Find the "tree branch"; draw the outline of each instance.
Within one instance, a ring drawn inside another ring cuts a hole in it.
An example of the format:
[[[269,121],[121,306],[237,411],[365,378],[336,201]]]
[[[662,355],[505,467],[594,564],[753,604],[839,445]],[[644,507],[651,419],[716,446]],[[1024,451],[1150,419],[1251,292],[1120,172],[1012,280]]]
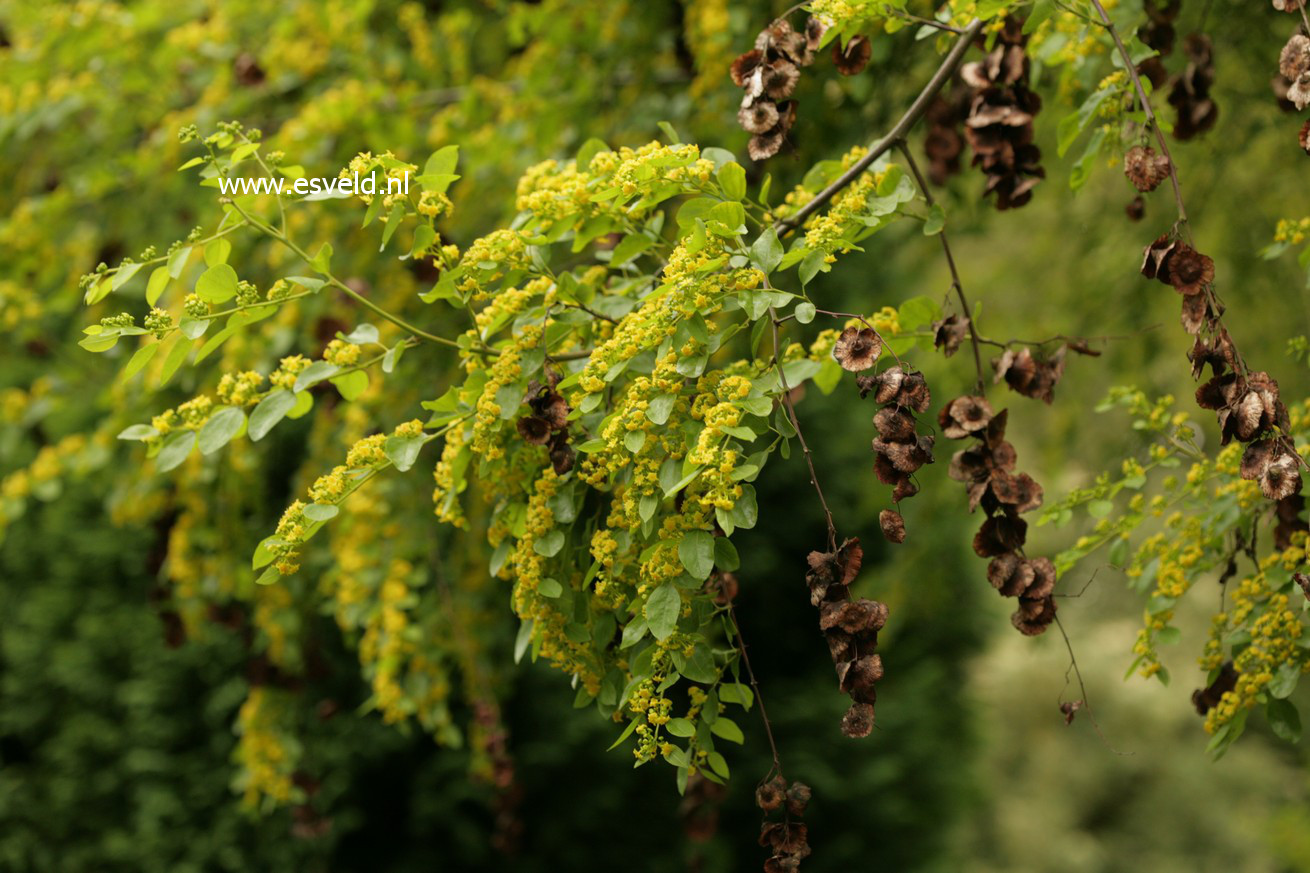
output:
[[[775,223],[780,236],[790,232],[803,224],[805,220],[866,171],[876,160],[902,140],[925,113],[931,103],[958,67],[964,55],[983,26],[982,21],[976,19],[963,29],[959,38],[932,77],[906,112],[886,135],[871,145],[867,153],[840,177],[821,191],[794,214]]]

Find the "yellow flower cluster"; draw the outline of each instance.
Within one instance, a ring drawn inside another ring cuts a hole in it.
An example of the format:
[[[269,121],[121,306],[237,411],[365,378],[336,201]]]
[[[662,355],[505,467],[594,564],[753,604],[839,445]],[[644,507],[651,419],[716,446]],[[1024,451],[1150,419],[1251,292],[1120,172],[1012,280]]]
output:
[[[261,390],[264,377],[256,371],[245,371],[234,374],[225,374],[221,377],[217,389],[217,394],[220,402],[233,406],[242,407],[254,405],[261,399]]]
[[[323,353],[323,359],[327,362],[343,368],[354,366],[359,360],[362,348],[355,344],[345,342],[339,339],[333,339],[327,346]]]
[[[285,725],[290,709],[281,693],[265,686],[257,686],[251,689],[237,716],[236,731],[239,737],[234,756],[241,770],[238,780],[244,803],[251,808],[258,807],[264,799],[280,806],[291,801],[295,792],[292,776],[297,766],[299,745],[289,736]]]
[[[1299,219],[1279,219],[1274,236],[1275,243],[1289,243],[1293,245],[1299,245],[1305,242],[1310,231],[1310,216]]]

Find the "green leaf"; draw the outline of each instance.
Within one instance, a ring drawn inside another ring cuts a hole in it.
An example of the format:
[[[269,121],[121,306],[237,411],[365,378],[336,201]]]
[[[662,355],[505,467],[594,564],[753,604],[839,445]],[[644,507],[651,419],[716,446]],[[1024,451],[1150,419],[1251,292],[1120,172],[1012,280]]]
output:
[[[545,557],[552,557],[558,554],[564,546],[565,538],[563,531],[555,528],[536,541],[533,546],[535,552]]]
[[[684,738],[689,738],[695,735],[696,731],[695,727],[691,721],[685,718],[673,718],[664,726],[666,731],[673,736]]]
[[[170,350],[159,373],[158,388],[166,385],[184,362],[188,354],[194,347],[194,340],[180,335],[175,338],[174,344]]]
[[[932,205],[923,227],[923,234],[929,236],[938,234],[944,229],[946,217],[941,204],[937,203]]]
[[[262,399],[249,416],[248,435],[252,441],[259,441],[289,412],[296,403],[295,395],[285,389],[277,389]]]
[[[798,270],[798,275],[803,287],[807,285],[821,271],[826,272],[829,266],[826,262],[826,253],[822,250],[814,250],[806,254]]]
[[[626,433],[624,437],[624,444],[628,451],[634,454],[639,453],[645,444],[647,437],[646,431],[641,430],[634,430]]]
[[[552,578],[548,578],[541,580],[538,586],[538,593],[545,597],[553,599],[559,597],[563,592],[563,586],[556,580]]]
[[[735,161],[722,165],[717,172],[717,176],[725,194],[730,200],[739,201],[745,198],[747,191],[745,169]]]
[[[159,472],[166,472],[175,468],[185,461],[196,444],[197,438],[195,433],[191,431],[178,431],[166,437],[156,458],[156,467]]]
[[[437,175],[454,173],[458,163],[458,145],[448,145],[436,151],[430,155],[424,166],[423,175]]]
[[[1291,696],[1297,686],[1301,673],[1300,664],[1294,661],[1288,661],[1280,666],[1274,674],[1273,679],[1267,684],[1266,689],[1271,696],[1276,699],[1285,699]]]
[[[319,360],[312,363],[299,374],[293,387],[294,391],[298,393],[315,384],[331,377],[337,373],[341,368],[326,361]]]
[[[242,410],[236,407],[224,407],[213,413],[201,428],[198,435],[198,443],[202,454],[208,455],[217,451],[238,434],[246,423],[246,417]]]
[[[349,373],[334,377],[330,380],[345,400],[354,401],[368,388],[369,380],[367,373],[362,370],[356,370]]]
[[[327,275],[330,271],[330,264],[333,253],[333,247],[328,243],[324,243],[309,262],[310,266],[317,272]]]
[[[153,358],[160,348],[161,343],[155,342],[139,348],[133,355],[124,369],[121,378],[125,381],[129,380],[145,366]]]
[[[115,272],[111,281],[110,291],[115,291],[119,289],[135,276],[136,273],[141,269],[143,265],[139,263],[124,264]]]
[[[726,760],[720,752],[713,751],[708,754],[707,759],[713,772],[724,779],[730,778],[730,772]]]
[[[399,471],[404,472],[412,467],[427,439],[423,436],[403,436],[391,435],[384,442],[384,452]]]
[[[697,530],[685,534],[678,548],[679,559],[690,574],[699,581],[705,580],[713,570],[714,562],[714,537],[709,531]]]
[[[751,261],[765,273],[772,273],[782,261],[784,256],[784,251],[775,228],[769,227],[762,232],[752,245],[750,251]]]
[[[627,263],[651,247],[655,243],[651,238],[643,234],[635,233],[625,237],[613,250],[610,262],[612,266],[618,266]]]
[[[740,564],[739,556],[736,548],[728,537],[713,537],[714,564],[721,570],[727,572],[734,572],[739,568]]]
[[[600,139],[593,137],[585,141],[579,148],[575,156],[575,166],[580,171],[585,171],[593,158],[598,154],[609,150],[607,143]]]
[[[738,725],[730,719],[724,716],[719,716],[710,727],[711,733],[723,739],[739,744],[744,743],[744,734]]]
[[[804,324],[808,324],[812,322],[816,316],[817,310],[813,303],[806,301],[802,301],[796,305],[794,312],[797,322]]]
[[[657,640],[664,640],[674,632],[682,607],[681,597],[677,588],[670,582],[666,581],[650,594],[644,608],[644,614],[651,632]]]
[[[657,425],[663,425],[667,422],[676,403],[677,398],[673,395],[665,395],[656,396],[649,403],[645,416],[653,423]]]
[[[234,269],[225,263],[220,263],[210,267],[199,277],[195,286],[195,293],[204,301],[213,304],[221,304],[233,298],[237,292],[238,278]]]
[[[635,719],[628,722],[628,725],[620,735],[606,751],[610,751],[616,748],[631,736],[638,724],[638,720]],[[644,718],[640,720],[644,723]]]
[[[310,520],[316,522],[324,522],[330,520],[339,514],[340,510],[338,506],[331,504],[312,503],[304,507],[303,512],[304,516]]]
[[[1295,743],[1299,741],[1301,734],[1301,723],[1298,711],[1294,705],[1285,699],[1274,698],[1270,700],[1266,706],[1266,715],[1273,733],[1280,738],[1289,742]]]
[[[159,432],[153,426],[142,424],[135,424],[126,428],[117,435],[117,439],[123,440],[142,441],[158,436]]]
[[[153,271],[148,281],[145,298],[148,305],[154,306],[167,286],[170,278],[168,268],[161,265]]]
[[[744,709],[748,709],[752,706],[754,697],[753,691],[747,686],[741,683],[725,683],[719,687],[719,696],[721,701],[725,703],[735,703],[741,705]]]

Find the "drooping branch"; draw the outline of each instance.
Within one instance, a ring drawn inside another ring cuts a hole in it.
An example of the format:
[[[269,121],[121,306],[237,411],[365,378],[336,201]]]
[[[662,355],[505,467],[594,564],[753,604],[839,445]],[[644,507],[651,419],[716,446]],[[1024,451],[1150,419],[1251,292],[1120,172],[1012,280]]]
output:
[[[981,341],[976,329],[972,311],[964,291],[961,280],[944,226],[938,234],[952,280],[952,287],[959,301],[968,326],[976,371],[977,385],[977,393],[981,396],[985,394],[985,381],[980,349]],[[933,206],[935,201],[928,185],[904,140],[900,140],[897,144],[909,167],[915,180],[929,207]]]
[[[867,153],[849,169],[793,214],[777,222],[775,226],[781,237],[801,226],[809,216],[825,205],[838,193],[858,178],[880,157],[901,142],[927,110],[931,103],[957,69],[965,53],[981,30],[984,22],[976,19],[964,28],[955,44],[944,58],[937,70],[909,108],[888,133],[871,145]]]

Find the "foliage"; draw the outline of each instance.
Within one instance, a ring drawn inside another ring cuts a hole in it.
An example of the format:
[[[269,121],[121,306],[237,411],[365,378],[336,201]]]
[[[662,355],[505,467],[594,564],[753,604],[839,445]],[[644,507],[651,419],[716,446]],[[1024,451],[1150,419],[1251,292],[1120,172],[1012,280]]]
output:
[[[736,596],[765,596],[749,551],[807,495],[776,491],[784,461],[805,465],[825,537],[790,556],[794,592],[804,575],[841,691],[852,698],[841,728],[852,738],[873,732],[875,685],[899,669],[878,636],[898,608],[849,594],[871,544],[841,537],[822,455],[847,434],[805,435],[804,419],[825,400],[874,395],[875,478],[893,491],[861,500],[892,544],[915,539],[901,503],[930,482],[935,436],[972,441],[949,464],[984,517],[973,545],[993,586],[1015,599],[1014,627],[1031,636],[1058,625],[1055,582],[1105,550],[1147,602],[1132,671],[1169,681],[1158,650],[1180,639],[1173,611],[1202,578],[1240,579],[1212,625],[1195,704],[1222,755],[1258,704],[1280,738],[1297,740],[1296,680],[1309,666],[1301,617],[1306,535],[1299,490],[1307,410],[1238,354],[1211,258],[1200,253],[1169,146],[1214,126],[1212,45],[1189,37],[1180,70],[1166,69],[1177,11],[1154,3],[951,3],[933,12],[901,3],[814,2],[803,31],[753,4],[687,3],[675,11],[640,4],[460,3],[433,15],[416,3],[342,2],[295,6],[272,27],[256,7],[229,3],[201,24],[176,5],[78,4],[51,15],[20,4],[5,24],[13,72],[2,143],[19,198],[5,223],[4,328],[19,342],[7,393],[0,532],[68,489],[101,496],[111,524],[158,532],[126,552],[167,582],[160,607],[171,636],[222,647],[227,623],[244,628],[250,680],[244,703],[227,708],[236,732],[234,789],[250,812],[290,808],[304,831],[328,828],[304,690],[319,681],[323,648],[353,648],[367,708],[452,750],[505,810],[517,779],[504,710],[513,662],[541,660],[569,676],[574,708],[596,708],[614,746],[671,766],[688,821],[712,817],[721,785],[748,760],[753,717],[765,709],[747,642],[762,646]],[[1134,388],[1115,389],[1105,407],[1127,410],[1151,445],[1087,485],[1063,483],[1034,526],[1087,521],[1091,530],[1049,559],[1028,556],[1026,514],[1043,502],[1044,488],[1016,469],[1014,430],[988,382],[1052,404],[1069,360],[1096,367],[1096,337],[998,341],[951,249],[980,218],[931,188],[953,174],[966,140],[998,210],[1027,207],[1047,172],[1035,147],[1043,93],[1059,157],[1087,138],[1067,174],[1073,191],[1095,186],[1093,169],[1109,157],[1143,196],[1169,182],[1179,219],[1146,248],[1143,272],[1178,291],[1196,379],[1212,366],[1197,401],[1217,413],[1224,448],[1208,458],[1204,427]],[[764,717],[768,754],[747,777],[759,780],[771,870],[809,854],[804,814],[811,793]],[[918,294],[830,301],[845,263],[924,244],[943,248],[950,283]],[[862,147],[863,119],[825,112],[818,94],[860,95],[866,63],[888,73],[913,51],[903,106],[889,83],[884,138]],[[286,183],[319,175],[380,178],[379,192],[236,193],[238,178]],[[115,173],[64,135],[71,117],[118,163]],[[930,124],[925,177],[905,138],[922,117]],[[761,163],[794,137],[806,157],[800,169]],[[964,378],[930,361],[967,347],[974,373]],[[80,303],[93,311],[74,349],[61,345]],[[1300,243],[1301,227],[1284,221],[1268,258]],[[937,92],[977,43],[957,91]],[[972,382],[971,389],[933,401],[929,388]],[[829,48],[841,80],[811,63]],[[1173,122],[1152,95],[1168,86]],[[1091,712],[1085,693],[1063,712]]]

